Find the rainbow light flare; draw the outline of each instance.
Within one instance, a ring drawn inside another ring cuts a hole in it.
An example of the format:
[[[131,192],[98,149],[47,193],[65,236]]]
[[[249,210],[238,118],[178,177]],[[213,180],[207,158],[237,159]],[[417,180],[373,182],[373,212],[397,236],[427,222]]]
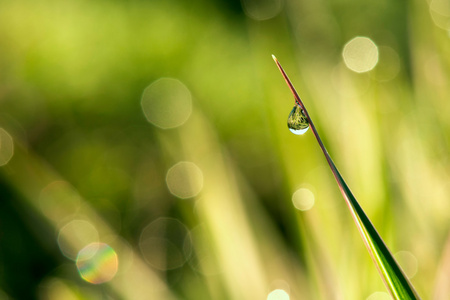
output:
[[[78,252],[76,263],[78,271],[81,277],[88,282],[94,284],[100,284],[111,280],[116,275],[118,268],[118,257],[113,248],[104,243],[91,243]]]

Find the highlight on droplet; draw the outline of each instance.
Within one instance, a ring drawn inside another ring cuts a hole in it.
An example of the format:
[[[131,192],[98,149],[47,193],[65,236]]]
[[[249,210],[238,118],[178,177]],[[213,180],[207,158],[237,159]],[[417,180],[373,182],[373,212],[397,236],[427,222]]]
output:
[[[377,65],[378,61],[378,48],[374,42],[370,38],[358,36],[349,41],[344,47],[342,54],[345,64],[349,69],[355,72],[360,73],[367,72],[371,70]]]
[[[285,291],[281,289],[275,289],[268,294],[267,299],[268,300],[289,300],[290,298],[289,294]]]
[[[183,161],[176,164],[169,169],[166,176],[166,183],[170,192],[174,195],[180,198],[185,199],[193,197],[200,193],[203,187],[203,173],[201,169],[195,164],[187,161]]]
[[[188,88],[179,80],[171,78],[160,78],[148,86],[144,91],[141,100],[141,106],[146,119],[151,123],[159,128],[166,129],[174,128],[182,125],[187,121],[191,114],[192,110],[192,103],[191,94]]]
[[[14,153],[14,147],[13,140],[11,136],[7,131],[2,128],[0,128],[0,166],[6,165],[11,159]]]
[[[109,281],[114,278],[118,270],[118,256],[112,247],[104,243],[91,243],[79,251],[76,261],[76,266],[81,277],[86,281],[93,284],[100,284]]]
[[[295,208],[301,211],[306,211],[310,209],[314,206],[315,201],[315,197],[313,193],[310,189],[306,188],[300,188],[294,192],[292,196],[292,201]]]

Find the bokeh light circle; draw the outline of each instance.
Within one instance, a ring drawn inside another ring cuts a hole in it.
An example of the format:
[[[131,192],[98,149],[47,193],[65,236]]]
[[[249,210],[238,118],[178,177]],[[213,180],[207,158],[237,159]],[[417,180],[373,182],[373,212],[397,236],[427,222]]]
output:
[[[201,224],[191,229],[190,234],[192,246],[192,253],[188,262],[191,268],[203,276],[215,276],[223,272],[224,272],[223,267],[219,262],[220,260],[217,252],[214,248],[212,239],[205,224]],[[186,246],[185,249],[189,249]]]
[[[285,291],[281,289],[275,289],[268,294],[267,299],[268,300],[289,300],[290,298],[289,294]]]
[[[378,47],[379,56],[379,60],[377,66],[376,72],[371,72],[371,77],[376,79],[379,81],[388,81],[394,78],[398,75],[401,66],[400,63],[400,58],[396,51],[390,47],[385,46]]]
[[[78,300],[80,299],[73,287],[70,281],[59,278],[53,277],[47,277],[41,282],[38,288],[38,299],[54,300],[58,300],[62,299],[67,300]],[[0,300],[3,300],[0,296]]]
[[[345,63],[347,67],[351,70],[355,72],[360,73],[366,72],[371,70],[377,65],[378,61],[378,48],[374,42],[370,39],[366,37],[355,37],[347,43],[344,47],[342,54]]]
[[[189,230],[183,223],[176,219],[163,217],[157,219],[148,225],[142,230],[139,242],[139,246],[142,254],[146,262],[153,267],[160,270],[168,270],[175,269],[184,265],[192,250],[191,239]]]
[[[178,197],[183,199],[190,198],[195,196],[202,190],[203,186],[203,173],[199,167],[195,164],[191,162],[183,161],[176,164],[169,169],[166,176],[166,182],[169,189],[172,194]]]
[[[388,293],[384,292],[375,292],[370,295],[370,296],[365,299],[368,300],[390,300],[392,299]]]
[[[448,17],[450,17],[450,2],[447,0],[432,0],[430,4],[430,10],[437,12],[442,15]]]
[[[283,0],[241,0],[242,5],[243,9],[247,16],[255,20],[261,21],[270,19],[276,16],[280,13],[283,6]]]
[[[0,128],[0,166],[6,165],[10,160],[12,157],[14,153],[14,147],[13,140],[9,133],[5,130],[2,128]]]
[[[76,262],[76,266],[81,277],[86,281],[93,284],[100,284],[111,280],[116,274],[118,270],[118,256],[112,247],[104,243],[91,243],[78,252]]]
[[[63,226],[59,231],[57,241],[59,247],[64,256],[72,260],[76,259],[79,251],[86,245],[92,243],[98,242],[99,237],[98,231],[93,224],[85,220],[73,220]]]
[[[394,254],[395,258],[402,268],[402,269],[407,277],[410,278],[414,277],[418,270],[418,261],[416,257],[410,252],[406,251],[400,251]]]
[[[188,88],[179,80],[171,78],[162,78],[155,81],[144,90],[141,100],[141,106],[147,120],[154,125],[163,129],[175,128],[185,123],[191,114],[192,110],[192,103],[191,94]]]
[[[77,192],[68,182],[60,180],[52,182],[43,188],[39,196],[39,206],[44,215],[55,222],[59,222],[75,214],[79,210],[81,199]]]
[[[310,189],[304,188],[300,188],[294,192],[292,196],[292,200],[294,207],[298,209],[299,210],[304,211],[308,210],[312,208],[315,202],[315,198],[314,195]]]
[[[434,23],[438,27],[448,31],[450,30],[450,1],[446,0],[432,0],[429,7],[429,12]]]

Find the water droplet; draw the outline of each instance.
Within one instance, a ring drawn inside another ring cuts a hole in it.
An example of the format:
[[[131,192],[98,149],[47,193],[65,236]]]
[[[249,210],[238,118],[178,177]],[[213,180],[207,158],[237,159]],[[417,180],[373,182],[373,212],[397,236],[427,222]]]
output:
[[[305,133],[308,129],[309,127],[309,123],[307,118],[303,112],[299,105],[296,104],[290,113],[288,117],[287,123],[289,130],[293,133],[297,135],[301,135]]]

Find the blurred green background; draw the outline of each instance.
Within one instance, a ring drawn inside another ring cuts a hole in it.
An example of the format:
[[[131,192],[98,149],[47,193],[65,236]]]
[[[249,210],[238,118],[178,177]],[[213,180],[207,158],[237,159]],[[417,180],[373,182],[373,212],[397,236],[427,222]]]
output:
[[[449,0],[379,1],[334,0],[308,1],[292,0],[92,1],[1,0],[0,11],[0,299],[368,299],[390,299],[367,252],[311,131],[297,137],[287,130],[286,119],[295,101],[270,56],[275,54],[292,79],[337,166],[423,299],[448,299],[450,292],[450,159],[450,4]]]

